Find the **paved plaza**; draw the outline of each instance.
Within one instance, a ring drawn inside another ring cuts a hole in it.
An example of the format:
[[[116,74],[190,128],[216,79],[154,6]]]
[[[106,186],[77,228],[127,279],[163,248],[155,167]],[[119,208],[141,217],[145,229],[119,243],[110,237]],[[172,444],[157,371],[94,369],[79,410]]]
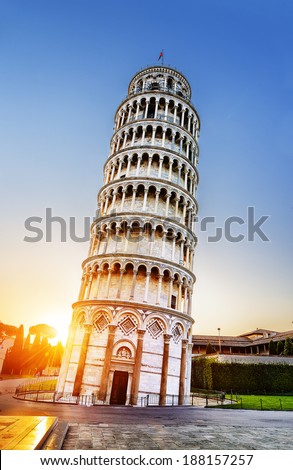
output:
[[[66,405],[46,403],[25,402],[13,399],[12,393],[18,383],[0,383],[0,416],[57,416],[60,422],[69,422],[69,427],[62,449],[136,449],[140,450],[147,449],[177,449],[228,450],[232,449],[255,450],[267,449],[292,450],[293,412],[285,411],[259,411],[215,409],[200,407],[150,407],[146,408],[126,407]]]
[[[164,450],[201,449],[212,450],[244,449],[248,450],[275,449],[292,449],[292,427],[276,432],[276,428],[246,428],[241,426],[225,425],[206,425],[203,420],[195,420],[195,423],[178,426],[174,425],[134,425],[130,427],[125,425],[101,424],[96,425],[76,424],[72,423],[62,448],[67,449],[129,449]]]

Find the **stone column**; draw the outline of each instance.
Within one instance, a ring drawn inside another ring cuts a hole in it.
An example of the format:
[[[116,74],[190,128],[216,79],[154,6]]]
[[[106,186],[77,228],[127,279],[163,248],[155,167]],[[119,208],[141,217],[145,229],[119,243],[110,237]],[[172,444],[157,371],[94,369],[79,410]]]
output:
[[[108,275],[106,289],[106,293],[105,298],[108,298],[109,294],[110,285],[112,272],[113,272],[113,269],[109,268],[108,271]]]
[[[151,233],[149,245],[150,246],[149,253],[150,257],[152,254],[154,244],[155,236],[155,230],[153,227],[151,230]]]
[[[146,105],[144,119],[147,119],[149,104],[149,100],[146,101]]]
[[[128,132],[125,132],[124,137],[122,148],[123,150],[125,148],[128,136],[129,135]]]
[[[171,181],[172,177],[172,173],[173,161],[171,158],[169,161],[169,169],[168,180]]]
[[[168,114],[168,109],[169,101],[166,100],[165,105],[165,114],[164,119],[167,120]]]
[[[159,159],[159,165],[158,178],[161,178],[162,166],[164,157],[162,156],[160,156]]]
[[[182,166],[180,163],[178,166],[178,173],[177,180],[177,184],[180,185],[181,178],[181,174]]]
[[[132,196],[131,209],[133,212],[135,202],[136,192],[136,190],[138,189],[133,187],[133,192]]]
[[[137,331],[138,336],[137,343],[135,360],[133,376],[131,392],[131,396],[130,403],[132,405],[136,405],[137,403],[138,394],[140,377],[141,365],[142,360],[143,344],[143,340],[145,332],[145,330],[139,329]]]
[[[188,173],[189,171],[186,167],[184,170],[184,187],[187,191],[188,187]]]
[[[184,119],[186,108],[184,109],[182,109],[181,122],[180,124],[183,128],[184,123]]]
[[[154,119],[158,119],[157,118],[158,111],[159,99],[156,99],[155,104],[156,102],[155,107]]]
[[[175,256],[176,242],[176,235],[174,232],[172,240],[172,252],[171,261],[174,261],[175,260]]]
[[[131,163],[131,158],[132,157],[128,156],[127,165],[126,173],[126,177],[130,176],[129,175]]]
[[[178,291],[177,306],[177,310],[181,311],[182,305],[181,307],[182,299],[182,285],[181,281],[178,281]]]
[[[124,251],[125,252],[127,252],[128,245],[128,241],[130,237],[130,226],[127,226],[125,238]]]
[[[150,176],[150,172],[152,163],[152,155],[149,154],[148,166],[147,170],[147,174],[148,178]]]
[[[174,277],[170,276],[169,284],[168,301],[167,307],[170,308],[171,308],[171,304],[173,289],[173,278]]]
[[[93,275],[91,274],[90,273],[89,280],[87,287],[87,291],[85,297],[85,299],[89,299],[90,295],[91,288],[93,279]]]
[[[127,123],[129,123],[131,119],[132,110],[132,106],[130,104],[128,107],[128,116]]]
[[[144,143],[146,128],[144,125],[142,133],[141,145],[145,144]]]
[[[123,126],[125,119],[125,109],[123,109],[122,112],[122,117],[121,126]]]
[[[189,154],[191,142],[189,141],[187,141],[186,148],[186,158],[189,159]]]
[[[179,200],[179,198],[176,194],[175,201],[175,218],[179,217],[178,216]]]
[[[116,298],[119,299],[121,294],[122,285],[123,277],[124,272],[125,274],[125,269],[120,269],[120,275],[118,287]]]
[[[185,390],[186,370],[186,361],[187,357],[186,356],[188,340],[183,338],[182,343],[181,358],[180,369],[179,390],[179,405],[183,405],[184,403]]]
[[[187,243],[186,252],[186,260],[185,265],[188,269],[190,266],[190,262],[189,258],[190,254],[190,242],[188,239]]]
[[[191,129],[191,117],[192,117],[189,113],[188,116],[188,130],[190,133]]]
[[[78,298],[78,300],[83,300],[86,288],[87,280],[87,276],[86,274],[82,276],[80,290]]]
[[[192,229],[192,207],[189,207],[188,212],[188,228],[191,229]]]
[[[163,128],[162,143],[162,147],[166,146],[165,145],[165,141],[166,131],[168,130],[164,129]]]
[[[136,110],[135,119],[138,120],[138,116],[140,108],[140,104],[137,100],[136,106]]]
[[[99,268],[97,271],[97,276],[95,290],[94,289],[93,297],[97,299],[98,297],[100,281],[101,277],[102,269]]]
[[[133,132],[131,144],[131,146],[134,146],[136,133],[136,129],[134,129]]]
[[[115,163],[113,163],[112,165],[111,178],[111,182],[113,180],[115,171]]]
[[[156,190],[155,206],[154,212],[156,213],[158,210],[158,205],[160,190]]]
[[[124,187],[122,190],[122,197],[121,202],[120,211],[124,211],[123,210],[125,199],[126,190]]]
[[[163,351],[162,368],[161,380],[160,389],[160,394],[159,405],[162,406],[166,404],[167,383],[168,375],[169,350],[170,340],[173,336],[169,334],[164,334],[164,347]]]
[[[84,324],[84,329],[85,329],[82,343],[80,353],[78,365],[72,394],[74,396],[78,396],[80,393],[84,371],[85,364],[88,347],[91,331],[92,325],[90,324]]]
[[[170,201],[171,193],[167,193],[166,207],[165,210],[165,217],[168,217],[169,205]]]
[[[107,250],[108,242],[109,238],[109,234],[111,230],[109,227],[106,230],[106,235],[104,245],[103,254],[106,254]]]
[[[181,240],[180,243],[180,255],[179,264],[182,265],[183,265],[184,261],[184,240]]]
[[[106,215],[108,207],[109,201],[109,199],[110,195],[108,194],[106,194],[106,200],[104,210],[103,208],[104,215]]]
[[[146,303],[148,299],[149,280],[150,280],[151,271],[147,271],[146,274],[146,278],[145,291],[144,298],[143,302]]]
[[[165,255],[165,251],[166,239],[167,233],[168,232],[164,231],[162,237],[162,250],[161,255],[163,259]]]
[[[147,197],[149,188],[147,185],[144,189],[144,195],[143,206],[142,210],[145,211],[146,209]]]
[[[57,393],[56,398],[57,400],[62,396],[64,392],[65,382],[67,377],[69,365],[73,347],[74,341],[77,325],[72,321],[70,325],[69,332],[67,340],[61,367],[56,388]]]
[[[175,133],[176,132],[172,131],[171,147],[172,150],[174,150],[175,142]]]
[[[109,376],[110,367],[111,363],[112,353],[116,329],[118,325],[110,324],[108,326],[109,331],[108,334],[108,338],[105,356],[101,379],[101,383],[99,392],[98,396],[99,400],[104,401],[106,398],[107,388]]]
[[[132,300],[134,297],[135,289],[136,281],[137,273],[137,269],[134,269],[133,272],[133,280],[131,290],[130,296],[130,300]]]
[[[174,121],[172,121],[176,124],[177,113],[178,105],[175,104],[174,109]]]
[[[139,176],[140,166],[142,158],[141,154],[140,156],[139,154],[138,159],[136,173],[136,177]]]
[[[188,301],[187,296],[187,286],[188,285],[184,284],[184,294],[183,309],[183,313],[186,314],[187,314],[187,299]]]
[[[182,223],[185,224],[185,219],[186,215],[187,205],[185,200],[183,200],[183,212],[182,219]]]
[[[151,144],[154,145],[155,141],[155,139],[156,127],[153,127],[152,133],[152,137]]]
[[[114,210],[117,196],[117,189],[114,189],[113,193],[113,197],[110,211],[113,211]]]
[[[161,293],[162,284],[163,274],[159,274],[158,287],[157,294],[156,305],[160,305],[160,301]]]
[[[187,314],[191,316],[192,310],[192,288],[189,289],[188,303],[188,307]]]

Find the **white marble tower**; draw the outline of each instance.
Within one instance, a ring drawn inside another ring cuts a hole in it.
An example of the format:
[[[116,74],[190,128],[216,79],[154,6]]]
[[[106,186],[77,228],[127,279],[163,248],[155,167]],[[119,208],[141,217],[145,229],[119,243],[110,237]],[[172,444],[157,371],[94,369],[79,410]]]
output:
[[[127,98],[120,104],[115,115],[115,126],[110,145],[110,154],[104,166],[104,185],[98,193],[98,215],[91,228],[91,242],[88,256],[82,264],[83,273],[78,301],[73,304],[73,313],[68,340],[57,387],[58,397],[68,392],[74,395],[94,393],[103,403],[122,404],[140,404],[140,398],[148,395],[162,405],[172,400],[179,404],[187,403],[190,390],[192,296],[195,279],[193,272],[193,261],[196,239],[194,226],[197,207],[195,196],[198,181],[197,164],[199,151],[197,143],[200,125],[198,114],[191,103],[191,88],[185,77],[173,68],[162,66],[144,68],[134,76],[129,85]]]

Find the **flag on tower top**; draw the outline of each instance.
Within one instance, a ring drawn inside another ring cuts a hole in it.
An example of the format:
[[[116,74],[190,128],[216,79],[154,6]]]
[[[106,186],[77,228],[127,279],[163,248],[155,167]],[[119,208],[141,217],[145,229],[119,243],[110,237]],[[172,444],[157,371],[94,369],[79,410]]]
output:
[[[162,58],[163,60],[163,51],[161,51],[159,56],[158,61]]]

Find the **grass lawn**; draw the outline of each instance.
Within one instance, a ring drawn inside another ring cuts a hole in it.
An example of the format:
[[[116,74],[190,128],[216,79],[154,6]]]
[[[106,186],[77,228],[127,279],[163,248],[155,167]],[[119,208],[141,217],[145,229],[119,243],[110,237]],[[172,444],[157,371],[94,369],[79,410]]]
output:
[[[293,411],[293,396],[289,396],[255,395],[236,395],[238,396],[232,395],[232,399],[236,401],[237,399],[237,403],[231,404],[223,405],[223,408],[239,409],[272,410],[289,410]],[[230,395],[226,394],[226,399],[230,399]]]

